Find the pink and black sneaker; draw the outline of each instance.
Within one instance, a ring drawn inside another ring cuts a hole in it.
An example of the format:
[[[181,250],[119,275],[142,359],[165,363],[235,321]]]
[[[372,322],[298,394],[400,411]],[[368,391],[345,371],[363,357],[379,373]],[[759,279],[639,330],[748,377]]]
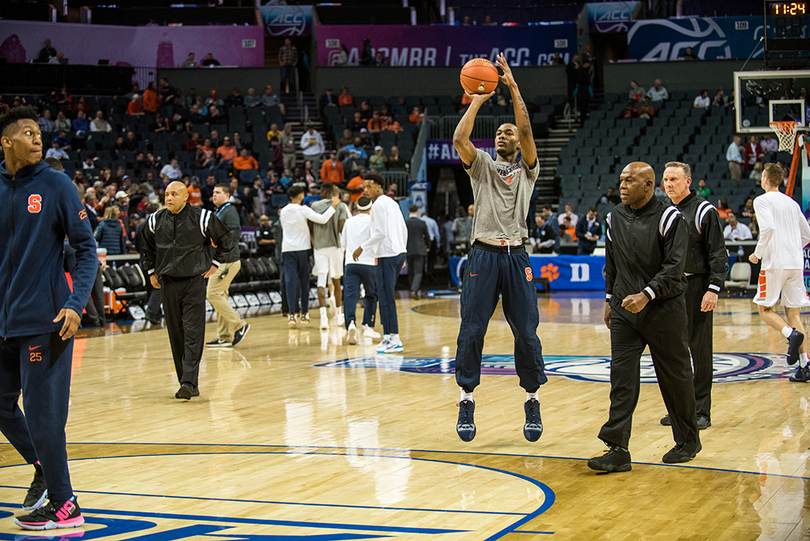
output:
[[[75,496],[66,501],[50,501],[47,505],[35,510],[27,515],[17,517],[13,520],[19,527],[25,530],[48,530],[78,527],[84,524],[84,519],[77,501]]]

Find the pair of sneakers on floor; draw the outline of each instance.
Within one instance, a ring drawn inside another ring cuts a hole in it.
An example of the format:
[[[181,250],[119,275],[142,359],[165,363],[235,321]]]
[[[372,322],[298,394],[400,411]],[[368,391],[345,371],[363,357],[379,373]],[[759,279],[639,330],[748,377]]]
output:
[[[16,525],[25,530],[48,530],[79,527],[85,523],[75,496],[65,501],[48,500],[48,492],[41,466],[38,462],[35,466],[35,475],[23,504],[23,509],[30,513],[16,517],[14,521]]]
[[[350,345],[356,345],[360,338],[360,331],[357,327],[355,321],[351,321],[347,329],[347,343]],[[382,335],[373,328],[367,325],[362,325],[362,337],[369,339],[378,339]]]
[[[524,437],[530,442],[536,442],[541,436],[543,432],[543,426],[540,411],[540,404],[538,398],[530,397],[524,403],[525,423],[523,429]],[[456,428],[458,436],[464,441],[468,442],[473,440],[476,434],[476,427],[474,421],[475,402],[470,398],[462,398],[458,404],[459,409],[458,420]]]

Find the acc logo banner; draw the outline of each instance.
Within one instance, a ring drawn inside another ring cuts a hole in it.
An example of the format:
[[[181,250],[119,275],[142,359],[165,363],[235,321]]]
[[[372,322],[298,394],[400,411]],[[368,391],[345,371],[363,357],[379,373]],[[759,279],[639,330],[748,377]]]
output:
[[[261,6],[261,13],[262,19],[265,29],[266,35],[271,36],[300,36],[311,35],[312,23],[312,8],[309,6]]]
[[[782,378],[792,374],[794,370],[785,364],[784,355],[768,355],[748,353],[715,353],[713,360],[715,382],[720,383]],[[374,368],[412,373],[451,374],[455,373],[454,358],[414,358],[385,356],[387,357],[365,357],[340,360],[314,365],[320,367],[331,367]],[[601,382],[610,383],[610,356],[544,356],[546,375],[562,376],[582,381]],[[482,355],[482,374],[491,375],[516,375],[513,355]],[[657,383],[651,357],[644,354],[641,359],[641,383]]]

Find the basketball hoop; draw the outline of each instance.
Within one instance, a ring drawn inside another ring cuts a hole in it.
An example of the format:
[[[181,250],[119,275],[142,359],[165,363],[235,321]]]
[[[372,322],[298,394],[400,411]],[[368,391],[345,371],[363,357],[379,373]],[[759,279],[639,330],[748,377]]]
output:
[[[797,129],[800,123],[796,121],[775,121],[770,123],[771,127],[777,135],[779,143],[778,151],[793,153],[797,133]]]

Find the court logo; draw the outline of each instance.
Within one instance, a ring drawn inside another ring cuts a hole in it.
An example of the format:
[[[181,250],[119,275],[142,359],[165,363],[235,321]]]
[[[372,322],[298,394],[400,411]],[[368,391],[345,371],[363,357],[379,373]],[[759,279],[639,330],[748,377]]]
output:
[[[785,355],[774,355],[750,353],[715,353],[713,359],[714,373],[713,378],[716,383],[736,382],[785,378],[795,371],[785,363]],[[320,367],[376,368],[391,371],[431,374],[455,374],[455,362],[453,358],[379,356],[345,359],[314,365]],[[547,376],[560,376],[582,381],[610,383],[610,356],[544,356],[545,372]],[[513,355],[482,355],[482,375],[516,375]],[[643,355],[641,359],[641,383],[657,383],[655,371],[650,355]]]

